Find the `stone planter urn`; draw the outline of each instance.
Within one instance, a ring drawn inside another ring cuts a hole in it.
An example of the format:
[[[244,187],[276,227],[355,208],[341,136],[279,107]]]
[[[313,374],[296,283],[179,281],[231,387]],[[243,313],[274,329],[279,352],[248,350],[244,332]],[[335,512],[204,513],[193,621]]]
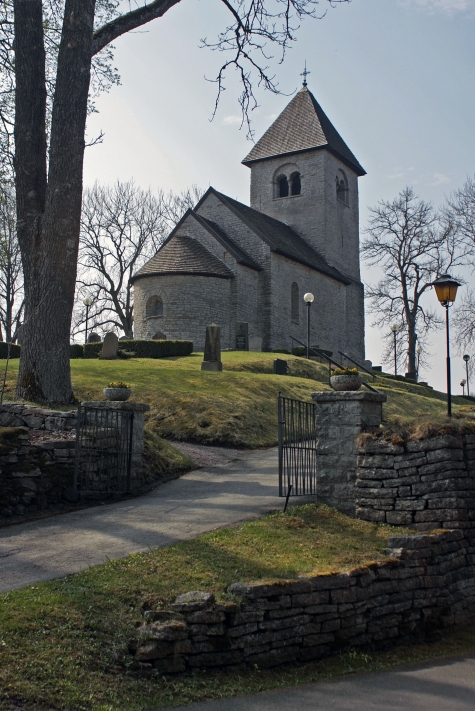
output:
[[[332,387],[335,391],[355,391],[359,390],[363,382],[363,380],[359,374],[351,373],[345,374],[334,375],[330,377],[330,383]]]
[[[116,387],[106,387],[103,391],[106,400],[111,401],[124,401],[128,400],[132,393],[132,388]]]

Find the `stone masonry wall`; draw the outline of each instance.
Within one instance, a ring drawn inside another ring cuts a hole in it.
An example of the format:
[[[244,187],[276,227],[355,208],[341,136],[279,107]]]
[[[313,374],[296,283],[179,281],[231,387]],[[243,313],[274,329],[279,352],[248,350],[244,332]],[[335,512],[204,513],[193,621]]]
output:
[[[294,662],[318,659],[352,648],[388,647],[402,640],[434,638],[439,627],[463,623],[475,615],[475,549],[460,531],[448,531],[439,534],[389,538],[389,562],[366,565],[346,573],[322,575],[290,581],[280,581],[269,584],[233,584],[227,590],[241,601],[216,603],[212,595],[198,592],[180,595],[169,610],[148,610],[131,646],[138,672],[167,673],[222,667],[235,669],[257,666],[263,668]]]
[[[67,493],[73,483],[75,454],[75,440],[54,439],[51,432],[51,437],[36,444],[30,442],[28,429],[24,428],[9,429],[8,445],[2,438],[2,446],[0,450],[0,523],[10,521],[16,517],[23,517],[45,511],[60,511],[71,504],[78,497],[68,497]]]
[[[475,529],[475,435],[454,436],[445,435],[420,441],[409,441],[403,446],[395,446],[388,442],[368,438],[358,450],[358,467],[356,475],[356,517],[366,520],[401,525],[410,525],[419,530],[428,530],[439,528]]]

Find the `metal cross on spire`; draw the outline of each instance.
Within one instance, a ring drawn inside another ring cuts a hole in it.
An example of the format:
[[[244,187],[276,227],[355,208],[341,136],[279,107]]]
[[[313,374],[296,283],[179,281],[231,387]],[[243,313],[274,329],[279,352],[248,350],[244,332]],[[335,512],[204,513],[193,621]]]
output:
[[[303,84],[304,87],[308,86],[307,85],[307,74],[308,76],[311,72],[307,70],[306,65],[306,60],[305,62],[305,66],[304,71],[299,75],[304,77]]]

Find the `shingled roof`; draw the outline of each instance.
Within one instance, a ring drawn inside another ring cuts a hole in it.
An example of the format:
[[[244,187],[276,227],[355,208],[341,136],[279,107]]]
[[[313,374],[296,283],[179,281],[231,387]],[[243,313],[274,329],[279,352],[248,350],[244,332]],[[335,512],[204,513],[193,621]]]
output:
[[[175,234],[172,238],[168,240],[150,260],[132,277],[131,281],[144,277],[159,275],[197,275],[224,278],[233,278],[233,272],[220,260],[205,248],[202,244],[192,237],[183,236]]]
[[[294,97],[242,162],[245,166],[267,158],[320,148],[326,148],[339,157],[360,176],[366,175],[365,171],[332,124],[310,91],[304,86]]]
[[[271,250],[322,273],[344,284],[351,284],[350,280],[337,269],[328,263],[324,257],[311,246],[294,230],[284,223],[241,203],[218,192],[214,188],[210,188],[197,207],[204,201],[208,193],[212,192],[226,205],[262,239],[270,246]]]
[[[257,271],[262,271],[262,267],[238,244],[216,223],[192,211],[192,216],[210,232],[234,257],[237,262]]]

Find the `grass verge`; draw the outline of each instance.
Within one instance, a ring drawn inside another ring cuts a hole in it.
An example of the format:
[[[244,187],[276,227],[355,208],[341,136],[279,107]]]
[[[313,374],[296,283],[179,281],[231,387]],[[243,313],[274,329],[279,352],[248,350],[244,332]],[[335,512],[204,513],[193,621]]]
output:
[[[206,444],[248,448],[268,447],[277,444],[277,396],[280,390],[285,396],[309,401],[312,391],[328,389],[328,371],[325,365],[287,354],[291,377],[272,375],[272,362],[279,353],[223,352],[224,371],[220,373],[201,372],[202,354],[193,354],[188,357],[160,359],[138,359],[111,361],[80,359],[71,361],[72,377],[75,394],[81,400],[103,399],[102,388],[110,381],[122,380],[132,384],[134,399],[148,403],[151,408],[148,418],[148,429],[163,437]],[[381,377],[373,384],[388,396],[388,401],[384,407],[384,417],[388,420],[398,418],[407,421],[420,417],[444,416],[446,396],[425,387]],[[13,399],[18,366],[17,360],[10,362],[6,399]],[[467,403],[461,398],[453,397],[454,412]]]
[[[152,680],[137,679],[125,674],[129,662],[127,646],[143,608],[167,604],[179,593],[194,589],[209,590],[222,597],[230,582],[261,579],[292,578],[302,573],[344,570],[374,560],[383,560],[388,537],[402,530],[355,520],[325,506],[299,507],[230,529],[212,532],[190,541],[117,560],[59,580],[35,585],[0,596],[0,709],[8,709],[14,699],[22,709],[54,709],[72,711],[131,711],[147,709],[249,690],[247,679],[255,685],[277,683],[278,679],[301,678],[301,672],[263,672],[261,676],[197,675],[176,680],[160,678]]]

